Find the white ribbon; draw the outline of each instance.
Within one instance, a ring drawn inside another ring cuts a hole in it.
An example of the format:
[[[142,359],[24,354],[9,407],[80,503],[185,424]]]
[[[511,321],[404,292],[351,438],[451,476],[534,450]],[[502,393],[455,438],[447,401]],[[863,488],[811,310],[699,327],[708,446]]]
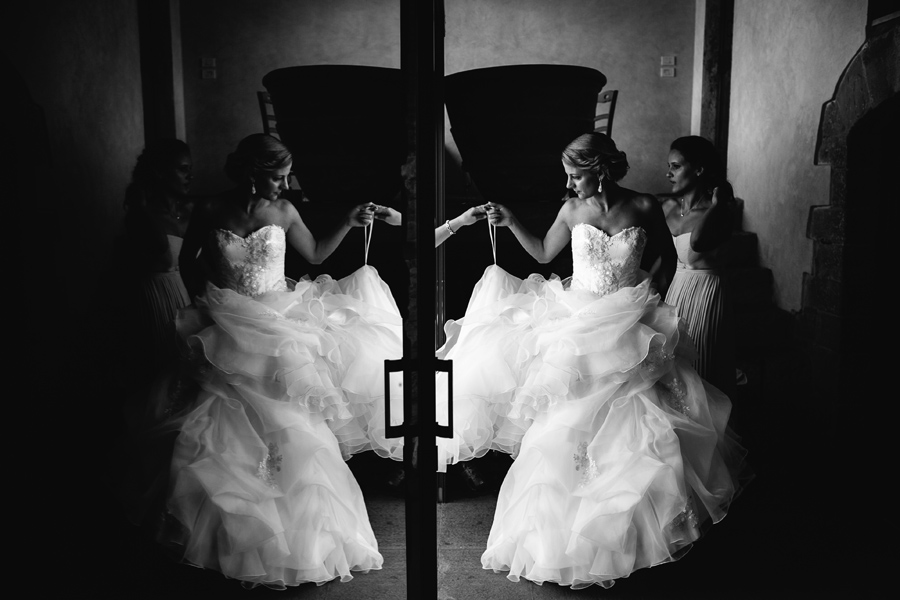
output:
[[[364,227],[364,265],[367,265],[368,255],[370,245],[372,237],[374,230],[374,218],[373,221]]]
[[[489,234],[491,242],[494,264],[495,266],[497,263],[497,250],[496,227],[491,223],[489,219],[486,219],[489,229]]]

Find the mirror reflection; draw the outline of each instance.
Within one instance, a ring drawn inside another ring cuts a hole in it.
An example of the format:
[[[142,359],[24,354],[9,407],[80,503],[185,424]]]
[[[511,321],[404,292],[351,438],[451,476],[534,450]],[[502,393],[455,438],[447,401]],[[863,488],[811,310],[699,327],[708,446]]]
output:
[[[296,588],[301,595],[321,595],[318,584],[345,586],[350,594],[381,585],[384,597],[405,597],[405,528],[402,492],[395,487],[400,444],[384,437],[383,360],[402,356],[401,334],[410,278],[403,261],[400,193],[406,131],[401,116],[399,2],[184,2],[117,4],[107,15],[95,5],[85,5],[83,14],[60,3],[49,28],[64,40],[100,30],[79,40],[89,57],[102,57],[110,79],[90,82],[116,100],[77,107],[92,116],[82,132],[78,118],[72,134],[85,148],[81,163],[96,165],[95,147],[119,172],[109,185],[114,200],[90,198],[104,218],[97,239],[115,238],[113,263],[81,339],[91,341],[79,361],[111,366],[101,395],[117,450],[109,482],[108,525],[122,551],[120,574],[152,597],[239,595],[244,587]],[[56,56],[48,80],[66,98],[70,62]],[[46,122],[51,135],[60,136],[55,105]],[[107,264],[109,249],[93,249],[93,262]],[[124,126],[110,136],[108,121]]]

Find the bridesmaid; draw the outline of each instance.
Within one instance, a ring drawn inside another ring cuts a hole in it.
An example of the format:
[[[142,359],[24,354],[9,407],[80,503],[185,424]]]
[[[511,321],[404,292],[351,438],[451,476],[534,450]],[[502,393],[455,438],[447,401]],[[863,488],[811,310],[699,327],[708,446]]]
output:
[[[712,142],[698,136],[680,137],[671,143],[668,159],[667,177],[671,183],[673,197],[664,202],[663,207],[669,229],[673,237],[678,257],[677,269],[666,297],[666,302],[677,307],[697,348],[696,369],[701,376],[733,399],[735,390],[736,373],[732,309],[728,295],[727,282],[721,271],[728,263],[727,243],[732,234],[734,197],[731,186],[726,179],[724,166]]]
[[[137,160],[130,183],[125,193],[125,229],[124,248],[119,257],[126,287],[125,293],[132,301],[123,303],[122,331],[128,331],[128,339],[123,341],[133,349],[120,355],[129,358],[119,371],[124,381],[132,385],[137,381],[148,383],[176,353],[176,340],[173,320],[178,310],[190,302],[179,271],[178,258],[193,206],[188,194],[193,175],[190,149],[185,142],[175,139],[158,139],[148,144]]]

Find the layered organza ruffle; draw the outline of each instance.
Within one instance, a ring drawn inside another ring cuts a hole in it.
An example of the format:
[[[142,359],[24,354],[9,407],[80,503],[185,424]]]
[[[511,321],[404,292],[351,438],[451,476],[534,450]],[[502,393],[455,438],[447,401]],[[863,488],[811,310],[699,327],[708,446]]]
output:
[[[403,461],[403,436],[389,439],[385,437],[385,411],[384,360],[402,358],[402,318],[388,286],[378,275],[374,268],[367,266],[337,282],[343,297],[341,301],[352,298],[354,308],[360,316],[359,321],[340,329],[339,338],[342,350],[342,359],[338,371],[342,388],[351,406],[356,407],[353,412],[357,417],[356,426],[366,432],[366,450],[371,449],[380,456]],[[403,422],[402,377],[396,377],[391,388],[391,424],[396,426]]]
[[[274,291],[252,297],[210,285],[195,306],[179,312],[177,331],[190,349],[192,368],[166,383],[168,406],[151,417],[165,416],[154,432],[177,431],[170,471],[167,509],[179,525],[167,531],[167,539],[184,547],[184,560],[254,585],[277,587],[352,578],[351,572],[381,568],[382,562],[359,487],[344,461],[353,453],[371,449],[387,453],[370,426],[378,421],[384,401],[383,360],[401,356],[400,317],[390,291],[372,267],[363,267],[340,281],[325,276],[288,285],[290,291]]]
[[[217,571],[250,585],[259,584],[277,588],[311,582],[321,584],[339,577],[343,582],[352,578],[351,572],[381,569],[382,561],[358,484],[342,458],[336,442],[321,413],[312,413],[286,402],[234,393],[237,388],[227,383],[218,388],[214,379],[205,385],[201,403],[185,418],[174,448],[167,508],[181,526],[166,540],[184,547],[183,561]]]
[[[362,451],[374,450],[383,455],[391,453],[397,442],[383,438],[384,360],[402,356],[402,321],[390,290],[373,267],[364,266],[340,281],[324,275],[313,281],[305,279],[295,283],[290,291],[274,291],[252,297],[210,285],[196,307],[180,312],[177,324],[179,332],[197,355],[240,389],[242,394],[279,400],[322,415],[335,435],[345,458]]]
[[[537,281],[533,279],[520,280],[496,266],[489,266],[474,288],[464,318],[457,320],[448,320],[444,326],[447,341],[437,353],[438,358],[453,360],[453,439],[437,438],[438,469],[445,472],[447,465],[483,456],[491,449],[509,450],[496,444],[496,433],[509,410],[514,393],[519,385],[523,362],[527,357],[520,353],[520,340],[531,326]],[[439,424],[446,424],[448,412],[448,387],[446,375],[440,372],[436,382],[436,408]]]
[[[455,397],[470,401],[454,405],[454,423],[491,424],[492,440],[484,444],[476,426],[454,431],[460,441],[442,456],[452,462],[488,447],[510,453],[516,458],[500,490],[494,522],[482,561],[483,567],[540,582],[549,581],[577,588],[597,584],[607,587],[636,569],[678,559],[699,536],[704,524],[722,519],[737,491],[744,452],[727,427],[731,404],[726,396],[700,379],[690,366],[695,352],[674,308],[663,303],[646,280],[601,297],[588,291],[567,289],[567,281],[533,276],[523,281],[492,265],[477,286],[464,319],[447,324],[448,341],[441,354],[454,360]]]

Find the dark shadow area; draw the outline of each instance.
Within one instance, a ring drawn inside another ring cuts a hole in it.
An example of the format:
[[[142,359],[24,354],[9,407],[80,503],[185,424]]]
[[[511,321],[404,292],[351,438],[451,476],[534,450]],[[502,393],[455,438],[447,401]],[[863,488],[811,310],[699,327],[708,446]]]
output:
[[[125,350],[115,343],[123,337],[116,310],[128,311],[123,292],[124,265],[113,256],[92,289],[66,290],[87,296],[89,308],[78,322],[58,324],[48,317],[32,323],[22,322],[26,376],[36,389],[27,411],[28,423],[48,418],[54,422],[49,434],[31,433],[21,441],[33,448],[31,460],[51,470],[52,491],[42,495],[35,508],[48,517],[39,527],[37,546],[29,553],[46,552],[45,544],[65,543],[62,567],[48,566],[63,581],[80,581],[81,593],[93,598],[397,598],[404,597],[406,588],[405,523],[403,496],[387,485],[399,464],[368,453],[353,458],[348,464],[362,489],[371,523],[385,560],[383,570],[357,576],[349,583],[308,584],[282,592],[265,588],[244,589],[239,581],[226,579],[220,573],[179,563],[177,552],[153,540],[154,512],[162,498],[156,498],[140,527],[128,517],[122,497],[123,480],[146,482],[153,476],[165,474],[175,434],[158,441],[152,464],[140,463],[125,415],[125,405],[147,393],[134,382],[124,381],[115,368]],[[365,151],[366,157],[341,155],[330,165],[335,188],[314,202],[297,193],[288,195],[315,236],[333,228],[354,204],[372,201],[399,209],[400,161],[393,155],[390,167],[372,160],[363,168],[356,164],[380,150]],[[405,229],[377,222],[367,260],[388,283],[401,311],[406,311],[409,277],[402,254]],[[293,278],[326,273],[337,279],[356,271],[364,262],[364,230],[354,228],[331,257],[321,265],[309,265],[292,248],[287,251],[286,275]],[[32,245],[29,290],[53,287],[46,273],[57,271],[74,249],[59,248],[60,215],[42,205],[43,241]],[[32,143],[22,154],[19,177],[10,180],[24,183],[37,178],[20,174],[53,168],[40,109],[23,92],[20,113],[32,116],[18,123],[23,129],[18,137]],[[43,315],[53,315],[60,295],[44,293],[37,296],[32,308]],[[381,182],[370,190],[365,177],[371,164],[377,164]],[[305,159],[295,158],[295,168]],[[70,262],[69,268],[85,268]]]
[[[885,416],[885,408],[895,415],[892,398],[896,396],[892,373],[891,345],[891,308],[896,298],[896,287],[892,283],[896,252],[896,220],[886,215],[895,215],[900,191],[896,169],[900,162],[900,94],[895,94],[862,117],[853,127],[847,139],[847,187],[845,211],[845,239],[842,277],[841,382],[831,435],[835,463],[830,473],[852,473],[856,485],[869,486],[882,480],[894,453],[895,418]],[[842,532],[842,540],[846,548],[867,548],[865,552],[854,556],[854,564],[861,570],[887,573],[890,542],[878,525],[880,509],[877,499],[871,507],[872,513],[865,523]]]

